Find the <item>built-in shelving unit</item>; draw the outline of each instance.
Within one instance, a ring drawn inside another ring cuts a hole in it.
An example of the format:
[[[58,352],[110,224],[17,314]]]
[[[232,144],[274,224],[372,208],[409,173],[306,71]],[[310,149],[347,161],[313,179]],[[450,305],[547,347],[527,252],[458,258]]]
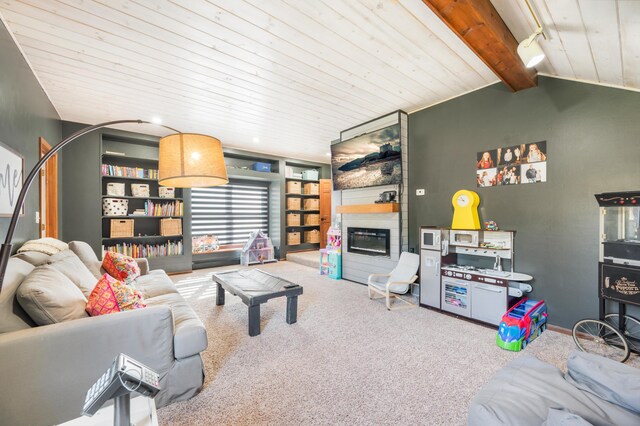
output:
[[[126,215],[110,215],[102,214],[101,239],[103,251],[111,250],[137,257],[147,257],[152,267],[165,269],[169,271],[184,271],[191,270],[191,254],[185,255],[186,246],[190,250],[191,244],[185,245],[184,233],[186,228],[183,214],[163,215],[154,215],[150,211],[152,203],[155,207],[171,205],[175,209],[185,210],[184,190],[176,187],[174,197],[160,198],[157,178],[148,176],[156,175],[158,167],[158,149],[156,145],[144,140],[138,141],[130,139],[123,141],[116,138],[112,139],[107,135],[102,136],[102,146],[100,178],[102,191],[100,201],[102,211],[102,203],[106,198],[125,200],[128,205]],[[133,235],[123,236],[112,236],[111,232],[112,220],[123,220],[121,219],[133,220]],[[178,235],[161,235],[161,219],[180,219],[183,233]],[[113,170],[105,169],[103,165],[115,166],[122,168],[134,168],[141,176],[116,176]],[[123,183],[125,190],[124,195],[108,195],[107,190],[108,183]],[[133,184],[147,184],[149,188],[149,197],[134,196],[132,188]],[[136,210],[145,210],[145,214],[132,214]],[[125,155],[111,154],[105,151],[117,151]]]
[[[319,192],[310,194],[305,192],[305,185],[310,184],[314,184],[319,185],[319,179],[305,179],[294,175],[302,174],[304,171],[315,170],[320,176],[321,168],[298,163],[287,162],[285,166],[285,186],[286,208],[285,212],[286,220],[287,247],[289,251],[316,250],[320,247],[319,238],[320,227],[319,208]],[[301,189],[300,193],[295,193],[289,192],[289,182],[295,182],[300,184]],[[299,244],[291,244],[289,240],[289,233],[299,233]],[[300,225],[292,225],[289,220],[288,215],[299,215]],[[304,203],[308,200],[317,200],[315,208],[305,209]],[[317,224],[305,224],[310,215],[317,216]],[[294,201],[297,197],[301,209],[290,208],[290,203]],[[313,237],[308,231],[317,231]]]

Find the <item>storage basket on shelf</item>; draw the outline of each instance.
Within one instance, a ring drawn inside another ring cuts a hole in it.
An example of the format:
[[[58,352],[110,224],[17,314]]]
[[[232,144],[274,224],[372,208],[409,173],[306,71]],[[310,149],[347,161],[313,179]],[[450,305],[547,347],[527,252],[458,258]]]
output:
[[[149,185],[147,184],[131,184],[131,190],[132,196],[137,197],[148,197],[150,196]]]
[[[114,198],[104,198],[103,201],[103,215],[108,216],[126,216],[128,211],[128,200],[124,199]]]
[[[304,225],[307,226],[315,226],[319,225],[320,220],[319,218],[319,214],[305,214],[304,217]]]
[[[287,191],[285,191],[289,194],[301,194],[301,188],[302,190],[301,182],[294,181],[291,181],[287,182]]]
[[[300,239],[301,235],[300,232],[288,232],[287,235],[287,244],[291,246],[292,245],[299,245],[300,243]]]
[[[301,219],[300,214],[294,213],[291,213],[287,214],[287,226],[300,226],[301,224]]]
[[[159,186],[158,190],[160,199],[161,198],[175,198],[175,188],[173,187],[167,187]]]
[[[107,183],[106,190],[107,194],[105,195],[114,196],[125,196],[125,185],[124,183],[120,183],[110,182],[111,183]]]
[[[182,219],[176,219],[166,218],[160,220],[160,232],[161,236],[175,236],[182,235]]]
[[[318,195],[319,193],[319,184],[317,183],[305,183],[304,188],[304,194],[311,195]]]
[[[311,210],[311,211],[315,210],[319,210],[319,199],[311,198],[309,198],[304,200],[304,210]]]
[[[320,231],[316,229],[312,230],[306,231],[304,233],[304,237],[305,243],[319,243],[320,241]]]
[[[318,170],[310,169],[311,170],[306,170],[302,172],[302,179],[307,180],[318,180],[319,175]]]
[[[111,219],[110,224],[110,238],[115,238],[134,237],[134,219]]]
[[[301,210],[301,198],[294,197],[291,197],[287,198],[287,210]]]

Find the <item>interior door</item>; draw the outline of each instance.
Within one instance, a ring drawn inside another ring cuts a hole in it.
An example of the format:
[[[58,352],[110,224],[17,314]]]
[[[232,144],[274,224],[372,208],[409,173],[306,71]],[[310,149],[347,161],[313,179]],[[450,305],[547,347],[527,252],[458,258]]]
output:
[[[40,236],[58,238],[58,180],[57,153],[46,163],[40,174]],[[40,157],[42,157],[51,150],[51,146],[43,137],[39,138]]]
[[[326,248],[327,242],[327,233],[331,225],[331,206],[332,184],[331,179],[320,179],[320,248]]]

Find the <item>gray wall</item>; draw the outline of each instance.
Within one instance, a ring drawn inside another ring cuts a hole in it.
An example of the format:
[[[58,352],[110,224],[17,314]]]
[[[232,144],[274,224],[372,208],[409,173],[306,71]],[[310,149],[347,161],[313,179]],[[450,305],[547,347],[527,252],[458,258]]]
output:
[[[43,137],[52,145],[58,143],[61,137],[61,127],[58,115],[4,25],[0,21],[0,142],[10,147],[24,156],[26,175],[39,159],[39,136]],[[37,181],[31,188],[26,201],[26,215],[21,218],[14,236],[14,244],[18,245],[26,240],[38,237],[38,226],[35,222],[35,213],[39,208]],[[0,218],[0,237],[4,240],[9,222],[9,218]],[[63,169],[61,157],[58,164],[59,170]],[[60,205],[60,215],[62,215],[62,205]]]
[[[602,192],[640,189],[640,93],[544,77],[539,77],[539,87],[513,94],[500,83],[410,115],[409,122],[410,175],[409,180],[410,206],[410,246],[417,248],[419,225],[450,225],[452,216],[451,197],[458,190],[464,188],[477,191],[481,198],[480,211],[481,220],[495,220],[502,229],[516,229],[515,250],[515,269],[535,276],[533,297],[545,299],[549,307],[550,323],[570,328],[577,319],[598,316],[597,280],[598,276],[598,206],[593,195]],[[548,183],[476,189],[474,164],[476,151],[547,140],[548,160]],[[426,188],[426,196],[415,196],[416,188]]]

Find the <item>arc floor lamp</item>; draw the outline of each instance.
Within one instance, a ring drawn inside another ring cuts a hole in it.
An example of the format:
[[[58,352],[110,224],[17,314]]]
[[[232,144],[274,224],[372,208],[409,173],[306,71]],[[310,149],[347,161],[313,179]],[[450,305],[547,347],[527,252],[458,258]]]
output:
[[[115,125],[132,123],[139,124],[155,124],[176,133],[161,138],[159,142],[159,155],[158,180],[160,185],[184,188],[217,186],[229,183],[223,155],[221,142],[216,138],[205,135],[189,133],[182,133],[170,127],[141,120],[119,120],[101,123],[84,128],[74,133],[54,146],[50,151],[39,160],[24,181],[11,217],[5,240],[0,249],[0,290],[1,292],[6,270],[12,250],[12,240],[18,221],[20,212],[24,204],[27,192],[39,172],[48,160],[65,146],[81,137],[98,129]]]

